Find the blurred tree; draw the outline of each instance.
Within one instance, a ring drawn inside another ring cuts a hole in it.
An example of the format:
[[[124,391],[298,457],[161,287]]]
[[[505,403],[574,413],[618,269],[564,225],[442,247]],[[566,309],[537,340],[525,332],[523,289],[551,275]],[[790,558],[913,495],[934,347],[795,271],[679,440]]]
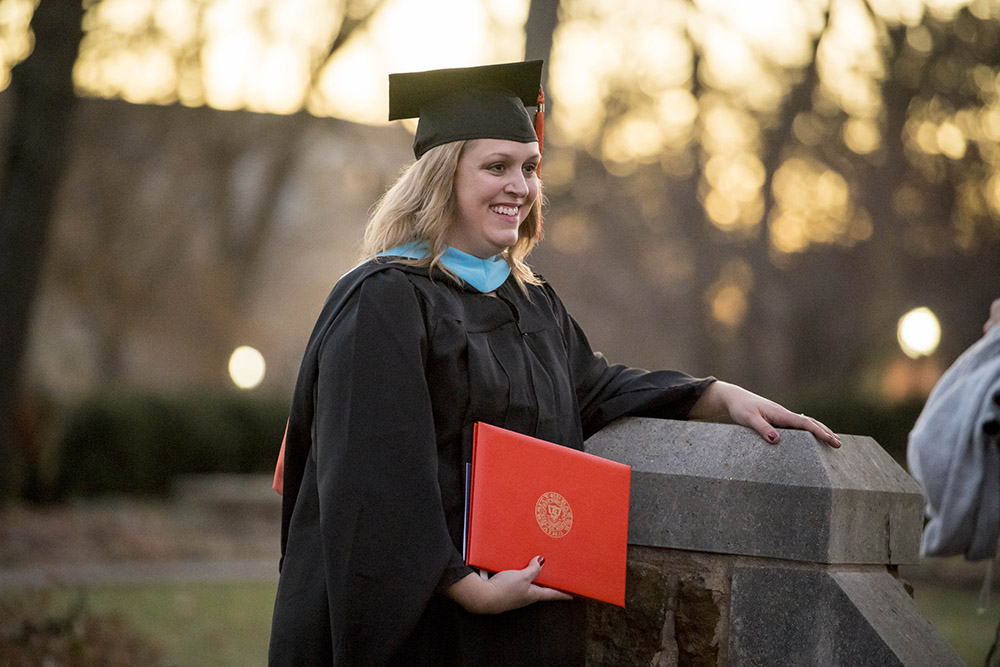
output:
[[[0,202],[0,284],[4,285],[4,296],[0,301],[0,410],[0,470],[9,471],[7,463],[14,438],[16,419],[19,413],[18,390],[31,306],[39,276],[54,196],[65,161],[68,135],[72,121],[75,98],[72,81],[72,73],[80,39],[83,10],[79,0],[43,0],[35,11],[30,25],[36,39],[33,53],[12,70],[13,113],[5,136],[2,191]]]
[[[558,27],[560,0],[531,0],[527,17],[525,23],[525,41],[524,56],[526,60],[542,59],[544,62],[542,84],[548,96],[548,64],[552,47],[555,31]]]
[[[135,31],[126,31],[111,39],[92,29],[86,36],[99,42],[92,51],[124,39],[140,62],[153,42],[170,40],[156,20],[164,15],[164,8],[105,0],[86,3],[75,0],[42,0],[32,15],[33,51],[11,71],[14,111],[7,130],[0,211],[0,278],[8,287],[0,306],[0,347],[6,351],[0,358],[0,470],[13,442],[21,368],[32,304],[49,229],[49,219],[67,152],[67,142],[75,105],[74,66],[86,76],[90,62],[78,62],[85,19],[91,27],[102,25],[101,14],[138,18]],[[239,170],[245,168],[243,146],[233,147],[222,140],[212,153],[215,164],[201,173],[213,175],[205,207],[218,224],[219,270],[211,279],[216,288],[234,296],[225,302],[236,313],[244,305],[246,278],[254,271],[274,218],[277,195],[288,180],[296,144],[290,143],[265,164],[265,173],[259,174],[258,205],[249,209],[241,205],[250,195],[239,189]],[[327,26],[326,40],[310,52],[305,98],[318,93],[320,74],[337,51],[371,19],[383,0],[344,0]],[[208,46],[211,2],[198,0],[190,3],[189,41],[170,44],[179,76],[172,81],[182,88]],[[117,268],[105,266],[106,272],[85,271],[75,275],[109,290],[109,295],[142,294],[162,275],[162,269],[176,253],[176,246],[149,258],[153,266],[145,265],[126,276],[114,275]],[[104,227],[96,236],[108,242],[127,236],[128,221],[116,213],[121,205],[121,194],[104,192],[98,204],[105,207]],[[282,23],[266,3],[257,9],[258,30],[276,40],[274,25]],[[114,369],[116,340],[106,338],[101,345],[106,367]],[[147,75],[155,61],[144,61],[141,79],[162,87],[163,81]],[[111,301],[111,309],[120,308],[123,303]]]
[[[91,303],[104,305],[89,317],[100,354],[98,383],[108,383],[122,377],[122,360],[129,333],[154,310],[167,308],[170,291],[181,290],[190,299],[189,307],[202,314],[204,357],[222,360],[241,342],[266,249],[277,222],[283,194],[295,182],[296,170],[310,126],[297,114],[284,119],[243,113],[239,124],[214,110],[204,107],[190,111],[199,133],[180,132],[168,122],[157,126],[156,135],[126,137],[126,145],[116,145],[99,136],[86,138],[81,149],[94,154],[94,168],[86,174],[87,184],[78,184],[92,194],[96,215],[78,231],[78,239],[90,238],[108,246],[102,258],[78,242],[61,247],[62,285]],[[334,32],[308,50],[307,87],[281,104],[296,109],[323,95],[323,70],[356,33],[364,29],[383,2],[356,0],[343,3],[332,16],[340,20]],[[198,69],[198,55],[208,51],[216,37],[211,26],[211,2],[200,2],[176,59],[178,89],[163,88],[168,99],[184,94],[205,101],[211,73]],[[129,31],[110,25],[89,34],[96,41],[89,50],[90,63],[108,53],[137,52],[175,40],[150,6]],[[282,41],[280,12],[274,5],[260,4],[253,15],[257,32],[276,42]],[[160,154],[151,171],[129,170],[115,154],[130,154],[137,165],[143,155]],[[176,280],[178,266],[198,267],[197,286]],[[115,114],[127,125],[128,108],[119,105]],[[181,81],[199,81],[183,93]],[[164,150],[167,145],[180,146],[180,150]],[[138,223],[137,215],[153,224]],[[226,368],[218,363],[220,379]]]
[[[698,372],[714,371],[775,395],[793,384],[793,369],[818,368],[846,383],[861,376],[892,353],[895,319],[918,298],[930,298],[946,319],[957,318],[963,306],[932,283],[918,293],[919,275],[947,275],[939,267],[980,263],[984,272],[994,270],[1000,232],[1000,163],[996,148],[1000,130],[1000,54],[997,49],[1000,3],[990,0],[912,3],[862,1],[743,3],[718,1],[602,4],[586,0],[565,0],[551,67],[558,100],[551,137],[560,146],[585,148],[568,158],[567,177],[546,180],[556,226],[564,216],[606,241],[601,251],[615,256],[613,275],[630,278],[632,298],[691,325]],[[990,301],[983,292],[1000,289],[1000,277],[969,285],[968,295],[977,310]],[[816,384],[831,378],[816,372]]]

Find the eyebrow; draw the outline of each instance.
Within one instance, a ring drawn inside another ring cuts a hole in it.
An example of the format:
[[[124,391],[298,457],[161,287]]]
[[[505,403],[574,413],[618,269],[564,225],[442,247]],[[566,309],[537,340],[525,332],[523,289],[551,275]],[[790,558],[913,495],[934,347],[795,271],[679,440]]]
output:
[[[490,154],[485,155],[482,159],[487,160],[492,160],[500,158],[508,160],[514,160],[514,155],[510,153],[498,151]],[[535,153],[523,160],[526,162],[535,159],[540,159],[540,154]]]

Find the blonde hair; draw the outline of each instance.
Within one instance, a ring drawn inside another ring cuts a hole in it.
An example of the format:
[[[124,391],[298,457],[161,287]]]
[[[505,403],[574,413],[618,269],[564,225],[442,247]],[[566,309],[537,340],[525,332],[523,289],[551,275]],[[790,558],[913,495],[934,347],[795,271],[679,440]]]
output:
[[[448,229],[456,220],[456,207],[454,187],[458,163],[467,142],[463,140],[448,143],[430,149],[419,159],[407,167],[396,182],[374,206],[365,231],[361,252],[363,261],[372,259],[382,252],[397,246],[416,241],[427,242],[430,257],[407,262],[417,266],[437,267],[456,280],[460,280],[439,261],[448,247],[446,240]],[[542,220],[542,195],[540,183],[538,195],[527,216],[520,226],[517,242],[503,251],[502,255],[510,267],[512,274],[522,291],[529,284],[542,284],[524,261],[541,238]]]

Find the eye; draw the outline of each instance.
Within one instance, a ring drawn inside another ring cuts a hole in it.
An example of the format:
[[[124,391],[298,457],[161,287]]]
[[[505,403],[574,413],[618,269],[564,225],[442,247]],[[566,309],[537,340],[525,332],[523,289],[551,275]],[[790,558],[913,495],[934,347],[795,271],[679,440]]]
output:
[[[496,163],[491,163],[486,166],[486,170],[496,173],[501,173],[505,170],[506,166],[503,162],[498,162]]]
[[[537,171],[537,167],[538,167],[537,163],[528,163],[530,164],[525,164],[523,168],[525,172],[529,174],[533,174]]]

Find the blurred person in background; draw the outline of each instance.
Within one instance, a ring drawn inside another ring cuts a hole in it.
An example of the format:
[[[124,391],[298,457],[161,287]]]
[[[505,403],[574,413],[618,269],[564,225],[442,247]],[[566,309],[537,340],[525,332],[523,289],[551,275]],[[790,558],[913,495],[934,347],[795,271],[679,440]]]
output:
[[[987,561],[980,597],[980,611],[984,610],[992,586],[993,564],[1000,535],[1000,325],[1000,302],[1000,297],[992,302],[983,330],[983,336],[958,358],[935,385],[909,437],[906,459],[911,473],[921,486],[928,520],[922,536],[921,555],[933,557],[962,556],[969,561]],[[984,664],[994,666],[1000,635],[999,625]]]
[[[753,428],[770,444],[779,442],[777,427],[804,428],[828,446],[839,447],[839,438],[822,424],[731,384],[672,371],[652,372],[611,364],[592,347],[551,286],[525,263],[542,234],[540,166],[541,130],[526,108],[538,104],[541,61],[390,75],[390,120],[418,117],[413,162],[374,208],[365,233],[362,263],[339,280],[324,306],[307,347],[296,386],[276,486],[283,490],[282,560],[269,655],[270,665],[584,665],[587,611],[583,601],[533,583],[545,560],[541,553],[522,568],[484,576],[465,565],[462,554],[466,462],[471,459],[474,423],[481,421],[580,450],[587,437],[623,415],[729,420]]]
[[[991,304],[988,318],[983,327],[983,336],[954,362],[935,385],[909,436],[907,460],[911,473],[921,485],[925,497],[928,522],[923,533],[921,551],[924,556],[963,556],[970,561],[993,559],[997,551],[997,540],[1000,535],[1000,452],[997,447],[1000,429],[1000,298]]]

